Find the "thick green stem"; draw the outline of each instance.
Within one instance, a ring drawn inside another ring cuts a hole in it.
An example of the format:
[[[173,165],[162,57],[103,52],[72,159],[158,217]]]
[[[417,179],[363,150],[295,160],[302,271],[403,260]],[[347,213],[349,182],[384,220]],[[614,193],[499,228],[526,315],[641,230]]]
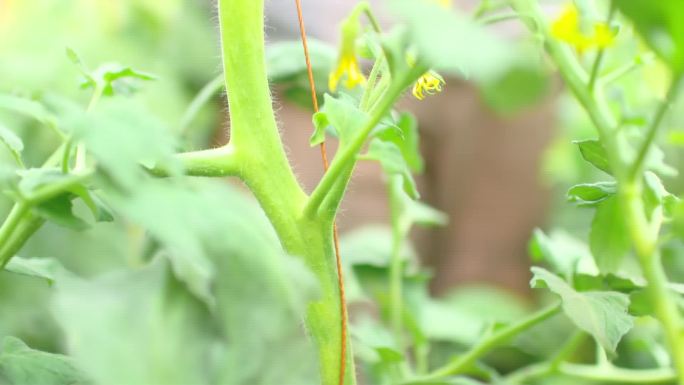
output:
[[[322,219],[317,216],[306,217],[301,213],[308,198],[296,179],[285,154],[276,123],[265,68],[263,22],[263,0],[219,0],[219,12],[224,70],[230,111],[232,156],[240,160],[237,172],[256,197],[274,227],[284,248],[291,254],[300,256],[318,278],[321,297],[308,306],[306,321],[309,332],[312,336],[318,349],[322,384],[327,385],[338,385],[340,368],[342,323],[339,292],[332,239],[332,221]],[[345,384],[352,385],[356,383],[351,348],[348,341]]]
[[[306,199],[306,195],[297,181],[287,159],[280,137],[275,119],[265,66],[263,20],[263,0],[219,0],[219,13],[225,82],[228,96],[231,128],[230,141],[242,163],[241,173],[246,183],[255,195],[281,237],[286,249],[290,240],[299,239],[296,220]]]

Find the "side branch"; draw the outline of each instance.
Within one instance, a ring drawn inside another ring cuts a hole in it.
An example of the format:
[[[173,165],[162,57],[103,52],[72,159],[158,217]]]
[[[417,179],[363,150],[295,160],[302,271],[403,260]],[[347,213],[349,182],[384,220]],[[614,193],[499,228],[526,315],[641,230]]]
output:
[[[332,220],[335,216],[338,208],[347,186],[356,162],[356,157],[363,147],[370,135],[373,129],[390,110],[407,85],[424,73],[426,69],[421,66],[415,66],[401,77],[395,78],[390,86],[371,113],[371,116],[347,146],[334,158],[328,170],[312,193],[304,209],[304,216],[313,217],[319,215],[325,219]]]

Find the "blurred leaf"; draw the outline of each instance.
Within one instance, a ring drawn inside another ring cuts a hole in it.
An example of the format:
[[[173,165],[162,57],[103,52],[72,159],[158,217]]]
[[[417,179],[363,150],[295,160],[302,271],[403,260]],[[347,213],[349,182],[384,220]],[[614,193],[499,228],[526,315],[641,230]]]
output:
[[[516,65],[501,75],[496,78],[486,82],[479,87],[486,104],[496,112],[505,115],[513,114],[533,105],[540,101],[547,93],[549,89],[549,77],[538,68],[521,65]]]
[[[19,194],[22,196],[30,196],[37,190],[45,186],[64,181],[70,178],[71,176],[62,172],[59,168],[45,168],[32,168],[24,170],[18,170],[17,173],[21,178],[17,186]]]
[[[380,357],[382,361],[389,363],[398,363],[404,361],[404,357],[402,353],[395,349],[384,347],[377,347],[375,349]]]
[[[214,180],[190,182],[184,179],[145,180],[132,195],[112,191],[107,195],[108,201],[118,214],[147,230],[151,237],[159,241],[172,264],[174,275],[186,285],[190,293],[203,301],[202,306],[211,309],[211,317],[204,315],[197,316],[221,327],[221,335],[227,339],[227,344],[218,350],[223,355],[217,359],[216,379],[206,382],[212,384],[297,383],[305,384],[315,382],[317,377],[315,354],[300,325],[306,306],[316,293],[316,281],[302,262],[285,255],[272,227],[257,204],[222,182]],[[252,357],[247,363],[243,357]]]
[[[112,96],[116,94],[127,95],[137,91],[139,87],[135,82],[141,80],[148,81],[157,79],[154,75],[115,63],[106,63],[90,73],[84,73],[85,78],[81,85],[81,88],[91,88],[95,89],[100,88],[103,94],[108,96]],[[82,64],[79,59],[79,64]]]
[[[396,125],[399,134],[394,130],[386,130],[378,134],[377,137],[382,140],[392,142],[400,149],[404,159],[412,171],[422,173],[424,166],[424,162],[420,153],[419,140],[419,135],[417,122],[414,116],[409,113],[402,113],[397,120]]]
[[[612,175],[607,157],[606,151],[602,144],[597,140],[582,140],[573,142],[578,145],[579,149],[584,160],[590,163],[600,170]]]
[[[102,100],[97,109],[87,116],[82,116],[76,131],[77,137],[84,140],[87,149],[95,158],[98,162],[98,170],[107,176],[116,186],[125,190],[134,190],[146,174],[140,164],[150,166],[159,165],[174,175],[180,172],[178,164],[173,158],[176,143],[169,128],[165,127],[161,122],[138,104],[122,99]]]
[[[34,213],[41,217],[58,225],[78,231],[84,230],[90,227],[87,223],[73,213],[72,200],[70,194],[63,194],[59,196],[42,203],[32,208]]]
[[[24,275],[46,280],[49,284],[53,284],[58,274],[59,274],[65,271],[63,266],[55,258],[23,258],[15,255],[5,266],[5,270],[12,273]]]
[[[678,170],[665,162],[665,154],[663,150],[656,145],[652,145],[650,149],[647,157],[645,161],[646,168],[665,176],[673,177],[678,175]]]
[[[78,369],[72,359],[62,355],[44,352],[32,349],[19,339],[12,337],[5,337],[2,341],[2,348],[0,352],[0,382],[15,385],[81,385],[90,384],[89,380],[82,371]]]
[[[23,164],[21,156],[24,146],[22,139],[10,129],[0,122],[0,140],[7,148],[15,159],[19,164]]]
[[[643,288],[644,284],[637,284],[634,280],[624,277],[609,273],[604,275],[575,274],[572,279],[574,288],[580,291],[616,291],[629,294],[635,290]]]
[[[394,224],[399,232],[401,237],[407,237],[414,224],[416,224],[424,227],[443,226],[448,223],[448,216],[442,212],[424,203],[412,198],[406,191],[405,184],[400,176],[394,176],[390,181],[390,197]]]
[[[0,109],[5,109],[25,116],[36,120],[44,124],[50,125],[54,125],[56,120],[55,118],[41,103],[28,99],[7,94],[0,93]]]
[[[684,18],[684,8],[679,0],[661,0],[657,1],[641,0],[620,1],[614,0],[613,4],[626,16],[633,22],[637,30],[654,51],[676,72],[682,72],[684,68],[684,27],[681,22]]]
[[[408,36],[417,51],[419,60],[424,60],[426,65],[438,71],[454,73],[459,72],[476,79],[490,79],[497,76],[507,69],[513,58],[510,45],[498,38],[483,27],[463,14],[457,13],[455,9],[446,9],[433,1],[395,0],[390,3],[391,8],[408,26]]]
[[[610,291],[599,291],[577,292],[559,277],[542,268],[532,267],[533,277],[530,285],[535,288],[545,287],[561,297],[563,311],[572,320],[575,325],[593,336],[606,351],[614,353],[618,343],[621,339],[633,326],[633,317],[628,314],[629,298],[626,294]]]
[[[479,285],[473,285],[456,288],[440,298],[430,298],[424,306],[420,319],[421,325],[426,335],[433,341],[449,341],[464,345],[471,345],[476,343],[486,328],[495,323],[507,323],[523,318],[528,312],[528,307],[524,299],[500,289],[494,287]]]
[[[308,86],[307,69],[301,42],[297,41],[284,41],[274,43],[267,46],[266,51],[266,66],[269,79],[273,83],[296,82],[301,81],[301,86]],[[328,44],[324,42],[314,39],[308,39],[308,50],[314,76],[317,85],[327,84],[327,76],[331,71],[336,59],[336,49]]]
[[[409,197],[415,199],[419,198],[419,194],[409,167],[400,149],[394,143],[383,141],[379,139],[373,139],[370,143],[367,153],[361,156],[360,159],[375,160],[380,163],[384,171],[390,178],[394,176],[400,177],[402,181],[402,187]]]
[[[576,271],[583,271],[593,273],[597,271],[592,257],[586,244],[563,231],[553,231],[548,235],[539,229],[535,229],[528,247],[529,252],[534,262],[544,262],[553,268],[554,271],[566,277],[570,277]]]
[[[652,172],[648,171],[644,175],[644,190],[643,194],[644,200],[644,208],[649,219],[651,218],[655,209],[662,206],[666,196],[670,195],[665,188],[662,182],[658,176]]]
[[[78,196],[84,202],[91,212],[96,222],[110,222],[114,220],[111,210],[104,201],[100,198],[94,192],[89,190],[84,185],[78,185],[69,190]]]
[[[624,258],[631,248],[631,240],[623,216],[623,211],[617,197],[613,196],[604,200],[597,205],[596,212],[591,225],[590,236],[590,248],[599,269],[602,273],[608,273],[618,271],[622,264]]]
[[[617,191],[617,186],[615,181],[608,181],[606,182],[602,182],[579,184],[571,187],[567,193],[568,200],[583,206],[594,206],[608,198],[615,195]]]
[[[341,251],[343,261],[351,265],[358,264],[368,265],[380,267],[389,267],[392,247],[392,234],[390,228],[383,226],[363,226],[344,234],[341,239]],[[417,259],[417,254],[409,242],[403,242],[399,254],[402,259],[415,262]]]
[[[210,317],[198,301],[184,291],[180,284],[168,276],[165,262],[158,261],[151,266],[138,271],[113,273],[89,282],[73,278],[59,281],[56,285],[57,290],[53,313],[65,332],[70,353],[94,379],[96,383],[111,384],[145,385],[154,383],[175,384],[197,384],[210,383],[212,372],[208,347],[212,340],[212,329],[208,321]]]

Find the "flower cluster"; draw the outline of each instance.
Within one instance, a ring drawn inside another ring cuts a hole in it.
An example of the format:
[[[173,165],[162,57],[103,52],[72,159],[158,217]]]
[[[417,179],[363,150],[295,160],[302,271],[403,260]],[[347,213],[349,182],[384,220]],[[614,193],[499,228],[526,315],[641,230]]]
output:
[[[412,92],[415,98],[419,100],[423,100],[427,95],[432,95],[441,91],[445,81],[440,75],[433,71],[428,71],[419,78],[414,84]]]
[[[551,33],[554,37],[571,45],[576,48],[579,52],[594,48],[602,49],[613,44],[615,37],[615,33],[607,23],[593,21],[588,23],[582,19],[579,11],[575,5],[572,3],[567,5],[556,20],[551,24]]]
[[[356,40],[361,29],[357,14],[352,14],[348,19],[343,22],[341,29],[341,48],[338,57],[336,69],[329,75],[329,89],[334,92],[342,78],[346,76],[346,80],[343,85],[350,90],[358,85],[364,85],[366,80],[360,69],[356,53]]]

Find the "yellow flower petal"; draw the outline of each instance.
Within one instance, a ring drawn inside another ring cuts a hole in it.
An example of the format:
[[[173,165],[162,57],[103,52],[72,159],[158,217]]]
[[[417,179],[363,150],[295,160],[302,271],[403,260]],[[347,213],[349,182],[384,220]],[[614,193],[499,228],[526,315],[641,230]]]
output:
[[[343,85],[350,90],[358,85],[363,85],[366,81],[365,77],[361,71],[356,57],[352,54],[347,54],[342,56],[338,62],[338,66],[334,72],[329,75],[329,89],[334,92],[337,88],[338,84],[342,77],[346,76],[346,80]]]
[[[556,20],[551,24],[550,31],[552,36],[573,46],[580,52],[590,48],[604,48],[613,44],[615,35],[608,24],[603,22],[592,22],[590,31],[586,31],[582,29],[582,23],[580,19],[580,12],[574,4],[570,2],[564,9]]]
[[[441,92],[443,85],[445,82],[441,76],[435,72],[429,71],[422,75],[414,84],[412,91],[412,93],[416,99],[420,100],[424,99],[426,95],[432,95]]]

